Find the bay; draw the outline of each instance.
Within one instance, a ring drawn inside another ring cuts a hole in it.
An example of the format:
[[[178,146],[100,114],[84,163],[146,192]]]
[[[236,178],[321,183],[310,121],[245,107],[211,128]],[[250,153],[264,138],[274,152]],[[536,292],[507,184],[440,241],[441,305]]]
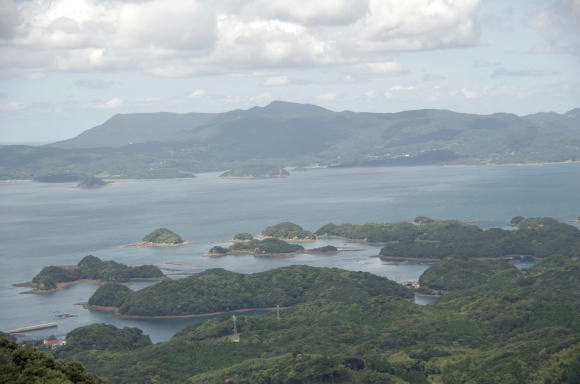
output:
[[[0,307],[0,330],[53,321],[58,322],[58,328],[29,333],[35,338],[52,334],[63,335],[76,327],[96,322],[106,322],[121,326],[137,326],[157,341],[165,340],[185,326],[201,319],[119,319],[102,312],[88,311],[75,304],[87,300],[97,287],[90,283],[71,286],[62,291],[44,295],[23,295],[11,284],[28,281],[44,266],[76,264],[83,256],[89,254],[131,265],[152,264],[173,270],[166,273],[194,273],[209,268],[223,268],[237,272],[250,273],[293,264],[334,267],[374,273],[397,281],[414,280],[429,266],[415,263],[387,263],[375,257],[381,248],[336,240],[322,240],[305,245],[311,247],[331,244],[353,250],[335,255],[301,255],[288,259],[263,259],[246,255],[208,258],[202,256],[212,245],[224,243],[238,232],[258,233],[267,226],[282,221],[293,221],[312,231],[329,222],[350,223],[409,221],[420,215],[441,219],[477,220],[482,227],[503,227],[514,216],[549,216],[565,221],[580,215],[580,164],[536,166],[367,168],[321,169],[292,173],[291,177],[282,179],[240,180],[219,179],[217,173],[200,174],[196,179],[117,183],[98,190],[78,190],[74,184],[0,183]],[[168,227],[193,244],[187,246],[172,248],[122,248],[118,247],[139,240],[147,233],[159,227]],[[137,289],[152,283],[138,281],[131,288]],[[67,319],[56,319],[62,313],[78,315]]]

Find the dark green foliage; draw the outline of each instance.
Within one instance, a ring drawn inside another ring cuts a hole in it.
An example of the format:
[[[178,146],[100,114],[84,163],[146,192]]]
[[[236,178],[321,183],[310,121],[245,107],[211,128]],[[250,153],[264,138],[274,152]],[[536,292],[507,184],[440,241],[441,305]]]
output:
[[[428,224],[433,222],[436,221],[426,216],[419,216],[414,219],[414,223],[419,224]]]
[[[79,276],[77,270],[72,270],[54,266],[50,266],[48,267],[44,267],[31,281],[36,284],[38,288],[43,289],[52,289],[56,288],[56,283],[63,282],[68,282],[78,280]]]
[[[290,239],[311,240],[315,239],[315,235],[312,232],[304,230],[301,226],[290,222],[284,222],[268,227],[262,232],[263,236],[271,237],[281,239]]]
[[[93,324],[88,326],[77,328],[66,335],[67,344],[59,349],[58,354],[59,357],[70,356],[77,353],[90,350],[99,350],[117,352],[123,351],[125,352],[134,350],[148,346],[152,344],[149,336],[143,334],[141,330],[136,328],[125,327],[121,329],[109,324]]]
[[[419,281],[421,286],[429,289],[449,291],[465,289],[473,287],[484,283],[490,280],[493,275],[503,271],[516,270],[514,266],[504,262],[496,261],[481,261],[470,259],[466,257],[454,257],[443,259],[431,267],[420,276]]]
[[[104,381],[86,372],[79,363],[56,360],[50,355],[40,352],[30,346],[18,345],[14,342],[0,336],[0,383],[21,384],[39,383],[48,384],[70,384],[74,383],[83,384],[106,384]]]
[[[231,272],[221,269],[208,270],[184,279],[163,282],[129,294],[119,309],[120,314],[153,316],[166,315],[180,315],[217,312],[248,308],[264,308],[278,305],[287,306],[323,298],[336,301],[355,302],[379,295],[390,295],[398,297],[410,298],[414,296],[408,289],[385,278],[362,272],[351,272],[337,269],[302,266],[290,266],[248,275]],[[98,289],[89,302],[94,305],[106,305],[109,301],[109,295],[102,295]],[[99,300],[100,296],[104,299],[103,304]]]
[[[386,244],[381,251],[381,255],[388,257],[441,259],[450,256],[461,256],[473,258],[512,257],[528,257],[532,256],[545,257],[556,254],[572,257],[577,256],[580,249],[580,232],[576,227],[548,218],[532,218],[518,220],[517,230],[508,231],[496,228],[485,230],[475,226],[452,220],[440,220],[418,226],[419,231],[414,239],[404,238],[394,238],[394,242]]]
[[[185,241],[177,234],[170,230],[166,228],[159,228],[144,237],[142,241],[159,244],[179,244]]]
[[[83,178],[80,182],[77,187],[85,189],[93,189],[100,188],[108,184],[106,181],[100,178],[94,176],[90,176],[90,177]]]
[[[220,177],[227,178],[268,178],[283,177],[291,175],[283,168],[266,164],[251,164],[237,167],[233,169],[227,171],[220,175]]]
[[[209,254],[224,254],[228,253],[228,249],[220,246],[214,246],[209,250]]]
[[[39,289],[50,289],[55,288],[57,283],[68,282],[85,279],[118,282],[126,281],[130,279],[149,278],[161,278],[165,276],[158,267],[151,265],[132,267],[112,261],[103,261],[96,256],[88,255],[79,262],[76,268],[67,268],[52,266],[43,268],[32,280],[36,284]]]
[[[309,254],[310,253],[334,253],[338,252],[338,248],[334,246],[330,245],[326,245],[326,246],[310,249],[307,250]]]
[[[228,248],[228,252],[234,253],[238,252],[247,253],[252,253],[258,255],[283,254],[297,252],[304,250],[302,246],[294,244],[290,244],[282,240],[275,238],[267,238],[263,240],[251,240],[247,242],[239,243],[235,243]]]
[[[246,241],[253,240],[253,235],[249,233],[245,232],[244,233],[240,233],[236,234],[233,238],[235,240],[242,241]]]
[[[352,284],[336,295],[326,295],[329,300],[316,300],[295,305],[281,312],[279,321],[274,312],[255,318],[240,316],[238,320],[240,343],[231,343],[232,323],[231,317],[221,317],[190,325],[175,335],[170,341],[123,352],[85,350],[69,357],[83,361],[93,371],[109,377],[112,383],[130,384],[147,382],[211,384],[228,382],[237,383],[359,383],[527,384],[554,384],[575,383],[580,373],[580,262],[564,257],[550,257],[525,272],[510,268],[497,272],[483,284],[447,294],[433,305],[419,306],[399,298],[382,296],[355,297]],[[315,276],[309,273],[298,278],[288,277],[295,270],[283,268],[269,273],[276,286],[290,290],[303,281],[307,286]],[[217,272],[232,277],[225,280],[236,289],[241,285],[233,280],[240,275],[222,271]],[[210,290],[214,288],[207,278],[197,284]],[[345,285],[345,281],[331,277],[337,288]]]
[[[412,241],[420,235],[421,231],[418,226],[411,223],[387,223],[381,224],[369,223],[362,225],[344,224],[338,225],[332,224],[328,224],[318,229],[315,233],[320,236],[336,236],[359,240],[364,240],[370,242]]]
[[[106,284],[99,287],[93,294],[89,300],[89,305],[95,305],[109,307],[120,307],[123,303],[132,292],[130,288],[120,284]]]

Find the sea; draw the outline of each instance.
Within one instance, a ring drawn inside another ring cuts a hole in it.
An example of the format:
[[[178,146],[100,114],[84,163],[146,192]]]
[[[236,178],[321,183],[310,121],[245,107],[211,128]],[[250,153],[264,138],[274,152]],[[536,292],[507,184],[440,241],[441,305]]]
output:
[[[46,265],[73,265],[89,254],[131,265],[156,264],[171,278],[179,278],[211,268],[221,268],[242,273],[252,273],[290,265],[307,265],[369,272],[400,282],[416,280],[430,265],[420,263],[383,261],[376,257],[381,247],[333,239],[325,239],[303,244],[307,249],[332,243],[344,251],[333,255],[298,255],[293,258],[257,258],[247,255],[210,258],[202,256],[214,245],[225,245],[238,232],[259,234],[266,226],[289,220],[313,231],[325,224],[411,221],[417,216],[475,221],[480,227],[505,227],[513,216],[548,216],[567,222],[580,215],[580,163],[535,166],[504,166],[486,167],[448,166],[315,169],[292,173],[290,177],[275,179],[220,179],[218,173],[199,174],[195,179],[152,181],[118,182],[96,190],[79,189],[72,183],[55,184],[26,182],[0,182],[0,331],[55,321],[58,327],[26,333],[25,338],[39,339],[50,335],[63,336],[74,328],[94,323],[109,323],[119,327],[138,327],[155,342],[167,340],[185,326],[207,318],[167,319],[119,319],[108,313],[84,309],[79,303],[86,302],[98,286],[91,283],[73,285],[54,293],[38,295],[21,294],[26,288],[13,287],[14,283],[27,282]],[[167,248],[124,248],[120,246],[138,241],[146,234],[159,227],[166,227],[180,234],[191,245]],[[150,282],[134,282],[130,288],[139,289],[154,283]],[[428,304],[432,298],[418,297],[418,304]],[[247,314],[253,316],[262,312],[254,311]]]

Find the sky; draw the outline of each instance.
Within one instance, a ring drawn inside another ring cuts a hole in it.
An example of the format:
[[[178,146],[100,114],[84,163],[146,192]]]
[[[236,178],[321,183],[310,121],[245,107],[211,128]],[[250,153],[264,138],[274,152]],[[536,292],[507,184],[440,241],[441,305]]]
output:
[[[580,0],[162,0],[0,0],[0,143],[44,143],[70,138],[120,113],[169,112],[217,112],[263,106],[275,100],[315,104],[336,111],[396,112],[401,110],[433,108],[480,114],[507,112],[522,115],[545,111],[565,112],[580,106]]]

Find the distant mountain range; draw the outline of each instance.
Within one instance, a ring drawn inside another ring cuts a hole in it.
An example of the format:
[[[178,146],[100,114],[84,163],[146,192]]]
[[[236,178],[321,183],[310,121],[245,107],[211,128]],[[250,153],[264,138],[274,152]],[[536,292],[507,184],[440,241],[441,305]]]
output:
[[[580,160],[580,109],[574,109],[564,114],[552,113],[539,113],[525,116],[503,113],[488,115],[465,114],[446,110],[416,110],[393,113],[335,112],[313,105],[276,101],[266,106],[220,113],[150,113],[115,115],[104,123],[71,139],[39,147],[17,145],[0,147],[0,179],[26,179],[60,175],[97,176],[111,178],[135,177],[140,178],[185,177],[201,171],[223,170],[238,166],[265,163],[282,166],[322,165],[327,166],[423,165],[428,164],[493,164],[572,161]]]

